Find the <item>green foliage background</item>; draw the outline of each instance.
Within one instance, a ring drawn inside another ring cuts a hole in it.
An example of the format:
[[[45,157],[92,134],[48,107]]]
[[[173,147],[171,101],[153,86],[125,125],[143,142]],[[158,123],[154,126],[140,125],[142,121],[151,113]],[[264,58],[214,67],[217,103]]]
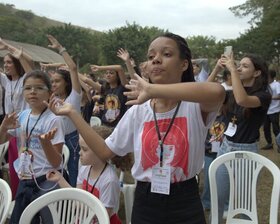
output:
[[[113,29],[106,32],[100,32],[59,22],[42,17],[36,16],[32,11],[17,10],[14,5],[0,3],[0,37],[6,39],[48,47],[46,34],[52,34],[66,47],[75,60],[82,72],[89,71],[89,64],[97,64],[101,65],[110,64],[119,64],[123,62],[115,55],[119,48],[124,48],[128,50],[137,63],[139,63],[146,60],[146,51],[150,42],[155,36],[169,30],[164,30],[157,27],[142,27],[134,23],[126,23],[125,26]],[[235,56],[238,60],[244,53],[256,53],[261,55],[275,68],[279,71],[280,55],[280,0],[248,0],[243,4],[229,8],[238,17],[251,17],[250,23],[252,27],[244,33],[239,38],[232,40],[223,40],[217,41],[213,36],[196,36],[186,37],[193,54],[193,58],[197,58],[201,57],[210,59],[210,64],[214,64],[216,60],[222,54],[224,46],[232,45],[234,50]]]

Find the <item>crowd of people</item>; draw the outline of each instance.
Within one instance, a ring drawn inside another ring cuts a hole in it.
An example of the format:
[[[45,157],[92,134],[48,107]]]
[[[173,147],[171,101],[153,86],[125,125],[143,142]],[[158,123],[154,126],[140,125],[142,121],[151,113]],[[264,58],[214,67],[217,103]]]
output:
[[[55,37],[48,35],[49,45],[63,56],[65,63],[40,63],[41,70],[36,70],[32,59],[23,49],[12,46],[0,39],[0,49],[10,52],[4,57],[4,70],[0,77],[0,83],[5,95],[0,130],[0,144],[10,140],[8,157],[10,168],[10,182],[16,204],[9,223],[18,223],[21,213],[27,205],[44,193],[58,188],[77,187],[90,192],[99,198],[106,208],[110,219],[110,223],[121,223],[117,213],[119,203],[120,185],[115,168],[130,169],[131,155],[133,155],[133,165],[130,173],[137,183],[135,193],[131,224],[158,223],[206,223],[204,211],[210,209],[211,203],[209,188],[208,170],[212,161],[223,154],[237,150],[251,151],[257,153],[259,149],[260,128],[263,124],[267,145],[261,149],[271,149],[273,145],[270,130],[271,123],[277,144],[280,143],[279,127],[280,95],[280,84],[275,80],[276,72],[268,69],[268,65],[259,55],[247,54],[237,64],[233,53],[221,55],[211,73],[206,59],[192,59],[191,51],[185,39],[173,33],[165,33],[153,39],[148,48],[146,61],[137,66],[127,50],[120,48],[116,54],[125,64],[129,76],[121,65],[90,65],[92,74],[81,74],[68,52]],[[229,194],[229,180],[225,166],[218,169],[218,180],[219,222],[223,223],[223,213],[227,209]],[[67,172],[63,169],[62,148],[65,143],[71,152]],[[34,224],[40,219],[44,223],[49,223],[49,213],[44,210],[33,219]],[[203,193],[200,195],[196,177],[204,167]],[[92,116],[100,117],[102,126],[92,128],[89,121]],[[218,74],[222,74],[224,83],[216,82]],[[103,78],[95,79],[96,72],[103,73]]]

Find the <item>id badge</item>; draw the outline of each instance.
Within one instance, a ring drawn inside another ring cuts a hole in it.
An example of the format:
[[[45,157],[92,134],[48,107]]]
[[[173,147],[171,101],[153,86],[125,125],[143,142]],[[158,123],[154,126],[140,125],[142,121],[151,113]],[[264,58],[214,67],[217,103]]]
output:
[[[153,167],[152,172],[151,191],[153,193],[157,193],[162,194],[169,195],[170,191],[170,177],[171,171],[170,166],[165,166],[161,167],[159,166],[155,166],[157,167]]]
[[[29,151],[25,151],[21,153],[19,159],[18,171],[18,175],[20,179],[32,179],[31,167],[32,165],[32,155]]]
[[[227,129],[224,133],[224,135],[226,135],[230,137],[234,136],[236,132],[237,128],[237,125],[231,122],[230,122]]]

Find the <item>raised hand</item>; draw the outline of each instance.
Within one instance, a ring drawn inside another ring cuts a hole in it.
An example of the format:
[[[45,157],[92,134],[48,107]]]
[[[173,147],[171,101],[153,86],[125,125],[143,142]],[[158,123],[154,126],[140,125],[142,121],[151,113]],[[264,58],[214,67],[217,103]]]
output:
[[[44,134],[39,135],[39,139],[42,141],[51,141],[54,137],[57,131],[57,128],[55,128],[53,129],[48,132]]]
[[[11,129],[15,129],[19,127],[20,127],[18,120],[17,121],[18,116],[16,112],[13,112],[13,113],[5,115],[4,120],[2,122],[1,126],[7,130]]]
[[[7,50],[8,49],[8,45],[1,37],[0,39],[0,50]]]
[[[67,103],[66,103],[62,100],[58,98],[53,94],[52,95],[50,98],[49,103],[45,101],[44,100],[45,105],[49,107],[49,108],[54,114],[59,115],[67,115],[73,110],[74,110],[71,104]]]
[[[127,50],[126,50],[122,48],[120,48],[117,52],[117,56],[123,60],[125,62],[130,60],[130,56]]]
[[[15,48],[12,52],[11,52],[14,57],[18,59],[20,59],[20,58],[23,54],[23,48],[21,47],[18,49]]]
[[[96,72],[99,71],[99,66],[97,65],[90,65],[91,70],[92,72]]]
[[[235,64],[233,52],[232,51],[230,55],[227,55],[229,56],[223,54],[220,60],[219,60],[221,65],[225,67],[230,71],[233,71],[231,70],[236,69],[236,65]]]
[[[149,94],[149,89],[152,84],[150,84],[140,77],[139,75],[135,74],[135,78],[137,79],[131,79],[129,83],[125,87],[132,91],[126,92],[124,92],[124,96],[125,95],[132,100],[127,101],[126,105],[130,105],[141,104],[145,102],[151,98]]]
[[[52,43],[47,46],[54,49],[56,49],[60,50],[62,47],[61,45],[56,38],[51,35],[47,35],[47,37],[49,41],[49,42]]]

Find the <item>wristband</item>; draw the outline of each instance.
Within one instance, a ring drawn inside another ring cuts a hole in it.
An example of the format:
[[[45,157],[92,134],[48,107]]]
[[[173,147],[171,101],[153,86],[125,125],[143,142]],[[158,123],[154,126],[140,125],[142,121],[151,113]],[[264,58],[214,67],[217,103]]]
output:
[[[67,51],[66,48],[62,47],[59,51],[59,54],[61,54],[66,51]]]

